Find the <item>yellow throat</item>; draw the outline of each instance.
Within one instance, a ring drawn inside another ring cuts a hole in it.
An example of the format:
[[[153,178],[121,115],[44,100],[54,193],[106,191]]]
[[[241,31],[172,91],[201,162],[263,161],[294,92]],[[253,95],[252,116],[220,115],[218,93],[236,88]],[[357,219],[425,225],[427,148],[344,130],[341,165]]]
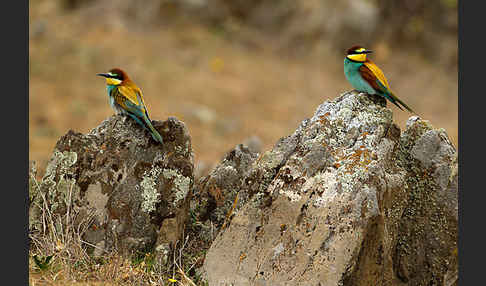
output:
[[[366,54],[350,54],[352,55],[347,55],[347,58],[354,61],[359,62],[365,62],[366,60]]]
[[[107,85],[119,85],[122,81],[118,79],[112,78],[106,78],[106,81]]]

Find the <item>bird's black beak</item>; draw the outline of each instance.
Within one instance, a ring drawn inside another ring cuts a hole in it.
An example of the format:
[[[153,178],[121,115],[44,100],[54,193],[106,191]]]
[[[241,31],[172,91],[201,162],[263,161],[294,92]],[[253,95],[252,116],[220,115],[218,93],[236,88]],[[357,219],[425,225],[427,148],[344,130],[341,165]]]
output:
[[[104,73],[98,73],[97,76],[101,76],[107,78],[111,75]]]
[[[369,54],[374,52],[371,50],[366,50],[361,53]]]

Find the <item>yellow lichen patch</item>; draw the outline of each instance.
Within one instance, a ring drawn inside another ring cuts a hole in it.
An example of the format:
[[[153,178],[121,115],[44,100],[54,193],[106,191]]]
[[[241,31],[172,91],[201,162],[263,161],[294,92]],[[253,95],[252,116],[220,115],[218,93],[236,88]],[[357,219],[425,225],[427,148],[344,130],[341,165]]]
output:
[[[320,125],[325,125],[329,122],[327,118],[325,117],[328,117],[330,114],[330,112],[325,113],[324,115],[320,115],[319,118],[319,122],[322,124]]]
[[[356,167],[362,168],[366,171],[368,170],[368,166],[371,162],[373,157],[371,151],[367,149],[366,150],[364,145],[361,145],[359,149],[350,154],[345,154],[343,149],[339,149],[331,153],[335,157],[336,161],[333,165],[335,168],[339,168],[344,165],[345,170],[344,173],[348,174],[352,174],[355,170]]]
[[[353,154],[349,155],[346,159],[351,159],[349,160],[353,161],[346,165],[346,169],[351,172],[356,166],[363,167],[366,169],[369,164],[372,160],[371,159],[371,154],[369,150],[367,149],[359,149],[361,150],[356,150]]]
[[[366,137],[369,133],[366,131],[362,133],[358,139],[360,139],[364,141],[366,138]]]
[[[239,260],[241,262],[247,257],[246,253],[242,252],[240,255]]]

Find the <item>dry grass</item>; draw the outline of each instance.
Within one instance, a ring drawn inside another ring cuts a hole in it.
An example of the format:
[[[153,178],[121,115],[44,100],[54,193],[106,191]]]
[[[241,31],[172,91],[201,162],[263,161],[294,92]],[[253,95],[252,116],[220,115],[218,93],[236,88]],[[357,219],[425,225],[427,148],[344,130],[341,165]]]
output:
[[[153,260],[152,254],[147,254],[146,258],[140,260],[136,260],[125,258],[115,253],[111,253],[105,256],[103,261],[88,260],[78,257],[71,256],[71,261],[67,261],[63,256],[66,251],[60,250],[54,254],[54,256],[46,270],[40,270],[31,256],[29,263],[29,284],[32,285],[158,285],[178,285],[187,286],[206,285],[204,284],[196,284],[182,269],[178,264],[173,264],[174,271],[170,271],[152,264]]]
[[[40,227],[33,232],[29,234],[31,244],[29,252],[29,285],[172,285],[195,286],[193,280],[186,274],[195,266],[197,261],[192,260],[192,265],[186,262],[191,260],[184,256],[189,242],[189,236],[186,236],[182,245],[178,241],[174,247],[172,263],[162,264],[153,252],[128,256],[119,254],[116,250],[105,252],[100,258],[89,254],[87,248],[95,246],[83,240],[83,235],[91,224],[94,214],[81,218],[80,212],[76,209],[71,195],[74,182],[71,186],[66,201],[66,211],[61,214],[56,214],[41,188],[31,172],[31,192],[42,197],[38,200],[33,200],[32,204],[39,204],[40,214]]]

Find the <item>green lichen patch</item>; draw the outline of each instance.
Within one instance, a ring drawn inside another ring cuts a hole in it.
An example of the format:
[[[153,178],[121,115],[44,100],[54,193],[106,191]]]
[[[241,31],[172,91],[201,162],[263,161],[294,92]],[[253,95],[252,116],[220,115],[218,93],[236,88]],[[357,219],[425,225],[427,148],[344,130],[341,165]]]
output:
[[[52,208],[55,212],[57,206],[62,202],[67,203],[73,196],[72,192],[73,187],[76,182],[73,176],[73,170],[70,169],[77,162],[77,153],[68,151],[60,152],[56,150],[53,155],[50,162],[46,168],[46,172],[41,182],[41,188],[50,200],[52,204]],[[74,197],[77,197],[75,193]]]
[[[280,165],[283,158],[282,154],[281,154],[277,152],[273,152],[267,151],[262,156],[256,163],[266,169],[275,169]]]
[[[149,172],[145,171],[139,186],[142,190],[141,194],[143,199],[141,205],[142,210],[147,213],[153,212],[156,208],[156,204],[160,202],[160,195],[156,189],[156,185],[160,174],[162,170],[158,167],[153,167]]]
[[[172,202],[175,207],[181,200],[182,200],[186,197],[192,185],[192,181],[191,178],[187,177],[184,176],[177,171],[172,169],[164,169],[162,173],[163,173],[164,178],[168,179],[172,179],[173,184],[175,188],[174,192],[175,198],[173,202]]]

